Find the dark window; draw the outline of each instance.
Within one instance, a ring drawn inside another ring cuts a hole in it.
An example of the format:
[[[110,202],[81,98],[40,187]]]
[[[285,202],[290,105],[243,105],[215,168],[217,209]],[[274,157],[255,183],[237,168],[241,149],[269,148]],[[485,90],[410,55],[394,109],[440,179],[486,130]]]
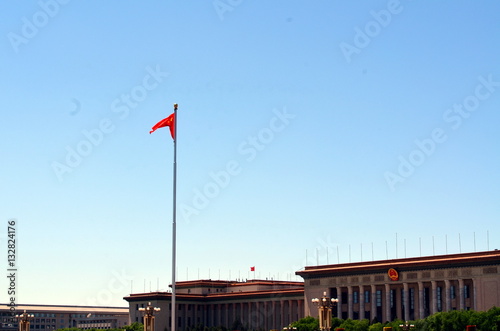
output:
[[[371,295],[370,291],[366,290],[365,289],[364,296],[364,302],[366,303],[370,303],[370,295]]]
[[[468,285],[464,285],[464,298],[470,298],[470,289]]]
[[[442,287],[437,287],[436,292],[437,290],[437,306],[438,312],[441,312],[442,310]]]
[[[341,295],[341,302],[343,303],[347,303],[348,299],[348,293],[346,292],[342,292]]]
[[[413,310],[414,308],[414,288],[410,288],[409,290],[410,300],[410,309]]]

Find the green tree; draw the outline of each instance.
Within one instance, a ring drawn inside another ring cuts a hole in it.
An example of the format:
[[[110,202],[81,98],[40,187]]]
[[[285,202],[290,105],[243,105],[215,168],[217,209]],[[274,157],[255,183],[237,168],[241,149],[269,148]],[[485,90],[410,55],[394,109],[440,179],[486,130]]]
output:
[[[319,329],[319,320],[311,316],[308,316],[303,318],[298,321],[292,323],[291,326],[297,328],[297,331],[315,331]]]
[[[338,327],[351,331],[368,331],[369,327],[369,320],[366,319],[362,320],[356,320],[348,319],[343,321],[341,325]]]
[[[384,325],[381,323],[379,322],[377,322],[369,326],[368,331],[383,331],[383,329]]]
[[[342,325],[343,320],[336,317],[333,317],[332,320],[331,324],[332,328],[330,329],[334,330],[339,327],[340,327],[341,323]]]
[[[141,323],[135,322],[130,325],[129,325],[122,327],[123,330],[128,331],[143,331],[144,329],[144,325]]]

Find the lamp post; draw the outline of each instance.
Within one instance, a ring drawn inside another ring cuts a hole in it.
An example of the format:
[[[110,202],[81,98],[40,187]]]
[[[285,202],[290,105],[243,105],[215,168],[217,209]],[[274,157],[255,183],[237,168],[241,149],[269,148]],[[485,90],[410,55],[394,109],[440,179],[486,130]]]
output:
[[[283,331],[292,331],[297,329],[296,327],[292,327],[291,323],[289,326],[285,327],[283,327]]]
[[[403,330],[409,330],[415,327],[414,326],[414,325],[409,323],[407,320],[404,324],[400,324],[399,327]]]
[[[33,316],[35,315],[26,313],[26,309],[23,314],[17,315],[16,316],[17,320],[18,318],[18,330],[21,331],[30,331],[30,320],[31,320],[35,317]]]
[[[139,311],[142,311],[144,315],[144,331],[154,331],[154,321],[155,315],[154,317],[154,312],[160,311],[160,308],[156,307],[152,307],[151,302],[148,302],[148,306],[145,308],[143,307],[139,308]]]
[[[319,324],[320,330],[324,331],[328,331],[331,327],[332,309],[337,302],[338,302],[338,298],[333,298],[327,297],[326,292],[324,292],[322,298],[312,298],[312,303],[318,307],[319,317]]]

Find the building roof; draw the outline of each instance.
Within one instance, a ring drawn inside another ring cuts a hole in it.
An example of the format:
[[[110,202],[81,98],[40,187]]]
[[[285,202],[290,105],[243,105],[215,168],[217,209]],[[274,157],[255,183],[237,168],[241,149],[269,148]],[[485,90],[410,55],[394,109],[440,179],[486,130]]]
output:
[[[204,279],[201,280],[183,281],[176,282],[176,288],[189,288],[205,286],[208,287],[228,287],[260,285],[271,286],[303,286],[303,282],[292,281],[270,280],[263,280],[255,279],[244,281],[233,281]]]
[[[385,273],[390,268],[398,268],[399,271],[406,271],[421,270],[443,268],[451,268],[472,266],[500,264],[500,250],[459,254],[443,255],[385,260],[353,263],[338,264],[315,266],[306,266],[304,270],[295,273],[305,279],[323,277],[335,275],[339,276],[343,275]]]
[[[249,280],[245,282],[212,280],[196,280],[192,281],[176,282],[176,288],[184,290],[176,294],[176,299],[183,300],[194,300],[208,302],[218,300],[236,300],[258,298],[265,297],[270,298],[275,297],[278,299],[284,296],[302,296],[304,292],[304,282],[265,280]],[[124,298],[127,302],[150,300],[171,300],[172,292],[151,292],[149,293],[136,293]],[[186,289],[200,288],[198,287],[217,288],[223,288],[226,290],[219,292],[193,293],[186,293]]]

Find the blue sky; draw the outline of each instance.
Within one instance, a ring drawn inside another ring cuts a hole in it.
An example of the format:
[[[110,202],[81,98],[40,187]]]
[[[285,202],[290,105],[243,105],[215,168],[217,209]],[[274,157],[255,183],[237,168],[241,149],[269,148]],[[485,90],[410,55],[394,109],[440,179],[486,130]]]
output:
[[[81,1],[43,0],[0,4],[1,140],[0,213],[3,265],[7,271],[7,221],[17,221],[17,298],[20,303],[126,305],[122,297],[132,293],[166,288],[171,280],[171,251],[173,144],[167,128],[149,134],[150,127],[173,111],[172,103],[178,103],[177,280],[269,278],[300,281],[293,273],[307,265],[486,250],[499,248],[500,142],[500,43],[500,4],[494,2],[344,1],[272,1],[220,0],[200,2],[182,1]]]

